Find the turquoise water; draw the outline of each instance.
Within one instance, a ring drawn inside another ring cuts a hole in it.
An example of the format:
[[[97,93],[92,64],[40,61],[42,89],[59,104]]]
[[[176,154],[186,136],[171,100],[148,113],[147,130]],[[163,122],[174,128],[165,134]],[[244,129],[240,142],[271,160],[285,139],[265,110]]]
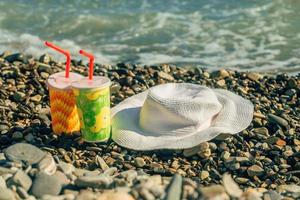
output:
[[[212,0],[208,1],[200,0],[102,0],[95,1],[69,0],[1,0],[0,5],[0,50],[24,51],[31,54],[38,55],[48,52],[56,56],[52,51],[44,47],[42,41],[49,40],[72,51],[74,58],[78,56],[78,50],[82,48],[93,52],[97,58],[97,62],[104,63],[111,63],[124,62],[146,64],[171,63],[181,65],[199,65],[213,69],[223,67],[243,70],[300,72],[300,0]]]

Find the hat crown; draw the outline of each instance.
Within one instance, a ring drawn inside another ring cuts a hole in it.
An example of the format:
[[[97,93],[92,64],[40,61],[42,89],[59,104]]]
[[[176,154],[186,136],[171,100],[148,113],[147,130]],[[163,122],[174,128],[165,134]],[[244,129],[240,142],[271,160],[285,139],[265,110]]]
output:
[[[213,117],[218,114],[222,107],[214,91],[206,87],[192,84],[165,84],[150,89],[145,101],[140,112],[140,127],[155,134],[166,134],[167,130],[177,129],[194,126],[197,127],[207,124],[209,126]]]

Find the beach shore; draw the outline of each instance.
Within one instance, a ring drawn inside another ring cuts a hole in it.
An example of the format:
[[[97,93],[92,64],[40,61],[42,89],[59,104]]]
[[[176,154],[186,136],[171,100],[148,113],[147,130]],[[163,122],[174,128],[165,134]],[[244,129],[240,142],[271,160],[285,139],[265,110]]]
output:
[[[48,90],[45,82],[49,75],[64,70],[64,64],[52,60],[50,56],[44,55],[39,58],[6,52],[0,55],[0,195],[6,195],[4,199],[131,199],[186,199],[211,198],[228,199],[232,198],[255,199],[280,199],[281,195],[289,199],[300,198],[300,74],[293,76],[282,74],[267,76],[252,72],[241,72],[222,69],[212,72],[200,67],[190,69],[182,68],[167,64],[156,66],[143,66],[120,63],[115,65],[95,64],[95,75],[108,76],[111,80],[111,107],[125,99],[156,85],[171,82],[186,82],[204,85],[215,88],[227,89],[248,99],[254,104],[255,111],[251,125],[245,130],[235,135],[221,134],[216,138],[191,149],[183,150],[165,150],[142,152],[122,148],[112,141],[106,144],[83,143],[79,134],[59,136],[52,134]],[[80,61],[72,61],[72,71],[87,76],[86,66]],[[23,143],[33,144],[37,148]],[[41,159],[33,160],[39,155]],[[27,154],[22,156],[22,152]]]

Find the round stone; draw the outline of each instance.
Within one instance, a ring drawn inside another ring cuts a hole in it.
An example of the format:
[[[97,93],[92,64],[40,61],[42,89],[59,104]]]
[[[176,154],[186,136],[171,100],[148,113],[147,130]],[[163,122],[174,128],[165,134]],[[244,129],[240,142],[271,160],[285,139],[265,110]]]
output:
[[[146,165],[146,163],[144,159],[140,157],[136,157],[134,160],[134,163],[136,167],[142,167]]]
[[[60,180],[55,176],[53,176],[40,172],[36,177],[33,183],[31,191],[32,191],[32,194],[39,198],[46,194],[51,195],[58,195],[60,192],[62,188],[62,184]]]

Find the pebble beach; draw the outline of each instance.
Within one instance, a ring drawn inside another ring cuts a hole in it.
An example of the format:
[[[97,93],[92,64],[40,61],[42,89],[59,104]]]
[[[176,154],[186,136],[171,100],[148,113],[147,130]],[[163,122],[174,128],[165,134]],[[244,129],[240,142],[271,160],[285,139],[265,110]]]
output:
[[[287,200],[300,198],[300,74],[291,76],[286,74],[269,75],[250,72],[242,72],[223,69],[211,71],[201,67],[185,68],[167,64],[148,66],[119,63],[115,65],[107,65],[95,64],[95,75],[106,76],[112,81],[111,90],[111,108],[126,98],[139,93],[155,85],[171,82],[185,82],[203,85],[213,88],[227,89],[248,99],[254,104],[254,114],[252,122],[247,129],[235,135],[222,134],[210,141],[202,143],[191,149],[179,150],[135,151],[121,147],[112,141],[105,143],[86,143],[81,139],[80,132],[69,135],[54,135],[51,128],[49,97],[46,81],[49,75],[64,70],[64,63],[55,62],[47,53],[38,58],[18,53],[5,52],[0,55],[0,200],[28,199],[59,200],[115,200],[119,199],[128,200],[140,199],[145,200],[162,199],[173,200],[212,199],[275,200],[283,199]],[[72,59],[72,71],[87,76],[86,63]]]

